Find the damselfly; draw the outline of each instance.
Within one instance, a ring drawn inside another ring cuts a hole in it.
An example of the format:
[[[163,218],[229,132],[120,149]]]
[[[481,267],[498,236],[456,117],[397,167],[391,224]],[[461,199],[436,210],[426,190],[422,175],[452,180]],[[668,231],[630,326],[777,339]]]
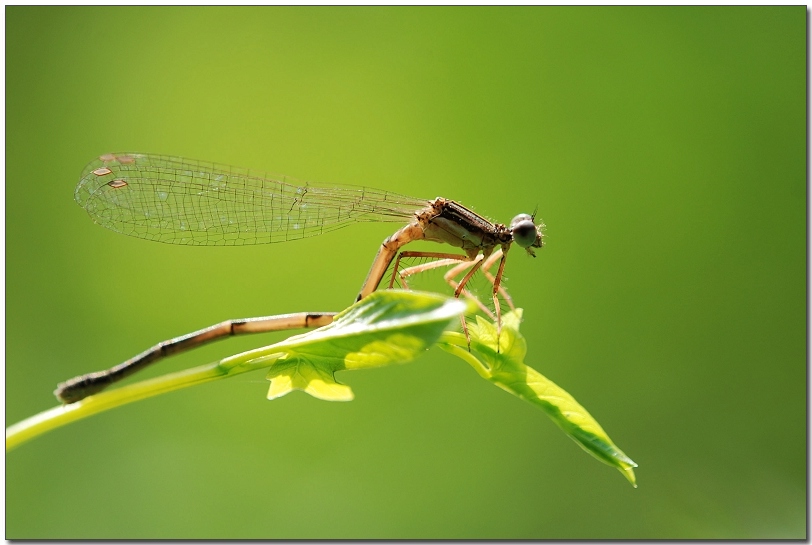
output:
[[[360,300],[376,290],[394,259],[390,288],[398,277],[404,285],[408,276],[433,267],[461,262],[445,276],[458,298],[475,272],[482,267],[493,287],[492,294],[497,324],[501,323],[500,293],[510,301],[501,285],[507,253],[514,241],[534,257],[534,249],[543,247],[542,223],[535,224],[535,214],[518,214],[508,226],[490,221],[458,203],[441,197],[426,200],[359,186],[320,186],[246,169],[164,155],[132,153],[105,154],[85,167],[74,197],[96,223],[123,234],[166,243],[188,245],[246,245],[290,241],[318,235],[359,222],[408,222],[383,242],[356,299]],[[302,313],[229,321],[164,342],[110,370],[80,376],[59,385],[54,394],[65,403],[77,401],[99,391],[160,358],[229,335],[325,325],[335,313]],[[432,252],[398,252],[404,245],[417,240],[440,242],[462,249],[463,254]],[[438,260],[400,270],[400,259],[416,257]],[[498,259],[499,265],[495,276],[487,271]],[[459,283],[453,277],[466,271]]]

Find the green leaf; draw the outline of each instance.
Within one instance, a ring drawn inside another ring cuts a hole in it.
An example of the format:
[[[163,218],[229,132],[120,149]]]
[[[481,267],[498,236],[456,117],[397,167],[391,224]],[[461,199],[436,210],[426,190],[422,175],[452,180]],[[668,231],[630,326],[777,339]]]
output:
[[[272,399],[286,394],[295,389],[302,390],[317,398],[329,400],[351,400],[353,395],[349,387],[335,382],[335,371],[377,367],[411,360],[436,341],[444,330],[466,310],[466,304],[458,300],[434,294],[388,290],[374,293],[336,316],[332,324],[272,345],[230,356],[219,361],[94,394],[74,403],[54,407],[8,427],[6,431],[6,447],[7,451],[46,432],[116,407],[172,391],[234,376],[243,373],[269,367],[271,384],[268,397]]]
[[[594,418],[567,392],[523,362],[526,352],[526,341],[518,330],[521,319],[521,309],[503,316],[501,331],[493,324],[476,315],[476,322],[468,325],[471,340],[469,352],[466,337],[462,333],[446,332],[442,336],[438,346],[465,360],[484,378],[507,391],[538,406],[548,414],[556,424],[580,446],[597,459],[618,469],[633,486],[637,487],[633,468],[638,466],[616,446]]]
[[[428,293],[388,290],[374,293],[335,317],[332,324],[304,334],[296,336],[274,346],[275,353],[261,357],[276,359],[267,376],[271,383],[268,394],[269,399],[280,397],[294,390],[301,390],[319,399],[335,401],[348,401],[353,399],[351,388],[336,381],[334,375],[335,371],[372,368],[410,361],[436,342],[445,328],[467,308],[462,301]]]

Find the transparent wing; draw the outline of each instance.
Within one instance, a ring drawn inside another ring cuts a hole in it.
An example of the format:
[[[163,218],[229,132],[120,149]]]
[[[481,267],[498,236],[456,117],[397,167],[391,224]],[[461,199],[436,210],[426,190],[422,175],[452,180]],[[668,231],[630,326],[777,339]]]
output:
[[[428,204],[427,200],[417,199],[385,191],[356,186],[319,187],[282,176],[274,176],[255,171],[207,162],[153,154],[118,153],[103,155],[86,166],[75,192],[75,199],[99,225],[123,234],[166,243],[192,245],[242,245],[280,242],[314,236],[357,222],[405,221]]]

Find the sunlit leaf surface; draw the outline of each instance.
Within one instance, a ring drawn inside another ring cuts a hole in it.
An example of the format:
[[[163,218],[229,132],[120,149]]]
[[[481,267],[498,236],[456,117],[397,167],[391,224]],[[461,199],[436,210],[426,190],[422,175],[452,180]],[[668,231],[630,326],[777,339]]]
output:
[[[319,399],[338,401],[353,400],[353,393],[348,386],[338,383],[333,376],[336,371],[372,368],[410,361],[437,341],[442,331],[467,308],[461,301],[427,293],[386,290],[374,293],[337,316],[332,324],[287,340],[274,346],[276,353],[268,356],[276,359],[266,376],[271,382],[267,398],[274,399],[295,390],[301,390]]]
[[[619,469],[632,485],[637,486],[633,469],[638,466],[616,446],[594,418],[567,392],[535,370],[524,363],[526,352],[526,341],[519,331],[521,313],[521,309],[504,316],[500,333],[495,325],[478,316],[475,323],[469,324],[471,342],[469,351],[464,334],[447,331],[441,338],[439,346],[467,361],[481,376],[503,389],[542,408],[561,429],[586,451],[601,461]]]

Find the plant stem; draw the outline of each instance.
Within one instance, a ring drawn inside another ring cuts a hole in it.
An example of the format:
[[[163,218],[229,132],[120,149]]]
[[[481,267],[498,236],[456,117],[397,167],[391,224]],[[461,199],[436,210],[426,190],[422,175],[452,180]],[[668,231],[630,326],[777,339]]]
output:
[[[28,418],[7,428],[6,433],[6,452],[44,433],[73,422],[101,412],[143,399],[183,388],[225,378],[271,365],[275,358],[271,357],[256,357],[258,351],[251,351],[216,362],[165,375],[90,396],[80,401],[71,404],[57,406]]]

